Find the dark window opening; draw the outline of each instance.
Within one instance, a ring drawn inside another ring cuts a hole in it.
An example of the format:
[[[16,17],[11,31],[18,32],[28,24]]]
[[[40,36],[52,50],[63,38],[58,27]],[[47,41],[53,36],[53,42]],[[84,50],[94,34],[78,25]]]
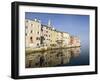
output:
[[[28,20],[25,21],[28,22]]]
[[[38,32],[37,32],[38,34],[40,33]]]
[[[37,46],[39,46],[39,43],[37,43]]]
[[[25,26],[26,29],[29,27]]]
[[[30,39],[31,43],[33,43],[33,38],[31,36]]]
[[[43,27],[41,27],[41,31],[43,31]]]
[[[33,32],[31,29],[31,34]]]
[[[39,36],[38,38],[37,36],[36,40],[40,40]]]
[[[24,34],[27,36],[27,33]]]

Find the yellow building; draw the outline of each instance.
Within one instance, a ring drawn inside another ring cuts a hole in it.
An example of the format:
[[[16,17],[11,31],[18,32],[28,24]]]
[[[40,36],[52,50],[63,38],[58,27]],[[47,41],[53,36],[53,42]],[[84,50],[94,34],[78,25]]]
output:
[[[66,32],[62,32],[63,36],[62,37],[63,42],[63,46],[66,46],[64,47],[69,46],[70,42],[70,34]]]
[[[58,48],[60,46],[61,48],[63,43],[62,36],[62,32],[57,30],[57,39],[56,40]]]
[[[57,31],[53,28],[52,28],[51,32],[51,36],[50,40],[51,38],[50,46],[55,46],[53,47],[57,46]]]
[[[26,47],[34,48],[35,46],[35,48],[40,46],[40,42],[41,30],[41,24],[37,19],[33,20],[27,19],[25,21],[25,42],[26,46],[25,44]]]

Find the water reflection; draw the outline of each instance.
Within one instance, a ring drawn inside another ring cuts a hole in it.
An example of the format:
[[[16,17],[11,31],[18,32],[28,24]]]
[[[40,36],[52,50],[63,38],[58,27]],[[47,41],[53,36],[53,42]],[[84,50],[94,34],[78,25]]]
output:
[[[26,54],[26,59],[25,57],[26,63],[26,68],[30,68],[43,67],[50,67],[59,66],[57,65],[64,66],[62,65],[70,63],[71,59],[75,58],[76,57],[80,56],[80,47],[76,47],[78,48],[74,48],[62,49],[51,50],[42,52],[38,52],[30,54]]]

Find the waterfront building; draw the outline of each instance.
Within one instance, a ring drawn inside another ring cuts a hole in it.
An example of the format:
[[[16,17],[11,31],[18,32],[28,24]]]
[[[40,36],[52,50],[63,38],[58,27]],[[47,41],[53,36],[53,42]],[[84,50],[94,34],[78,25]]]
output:
[[[37,48],[46,46],[47,47],[59,47],[57,48],[61,47],[65,47],[76,46],[80,46],[80,40],[79,38],[75,36],[71,36],[69,33],[65,32],[59,31],[56,29],[51,25],[51,21],[49,20],[47,25],[41,24],[41,21],[36,19],[35,20],[25,19],[25,44],[26,48]]]
[[[41,25],[41,37],[44,39],[40,40],[43,42],[41,44],[44,46],[50,46],[50,44],[51,40],[50,42],[51,36],[51,28],[46,25]]]
[[[25,21],[25,41],[26,47],[34,48],[35,47],[39,47],[40,46],[40,42],[41,28],[41,24],[37,19],[33,20],[27,19]]]
[[[56,43],[57,37],[57,31],[53,28],[52,27],[51,34],[51,41],[50,46],[54,46],[53,47],[57,46],[57,41]]]
[[[59,46],[62,47],[63,43],[63,38],[62,40],[63,36],[62,32],[58,31],[57,32],[57,41],[56,39],[58,48]]]
[[[75,35],[76,45],[76,46],[80,46],[80,41],[79,37],[76,37]]]
[[[80,46],[80,39],[79,38],[75,36],[71,36],[70,39],[71,37],[70,42],[71,46]]]
[[[62,32],[63,36],[62,34],[63,44],[63,46],[66,46],[64,47],[69,46],[70,42],[70,34],[66,32]]]

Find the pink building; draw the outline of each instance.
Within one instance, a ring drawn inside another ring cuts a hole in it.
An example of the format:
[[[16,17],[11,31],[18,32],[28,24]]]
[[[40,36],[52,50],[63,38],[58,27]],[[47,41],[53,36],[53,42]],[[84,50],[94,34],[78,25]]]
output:
[[[80,39],[78,37],[72,36],[70,38],[70,45],[75,46],[80,46]]]

